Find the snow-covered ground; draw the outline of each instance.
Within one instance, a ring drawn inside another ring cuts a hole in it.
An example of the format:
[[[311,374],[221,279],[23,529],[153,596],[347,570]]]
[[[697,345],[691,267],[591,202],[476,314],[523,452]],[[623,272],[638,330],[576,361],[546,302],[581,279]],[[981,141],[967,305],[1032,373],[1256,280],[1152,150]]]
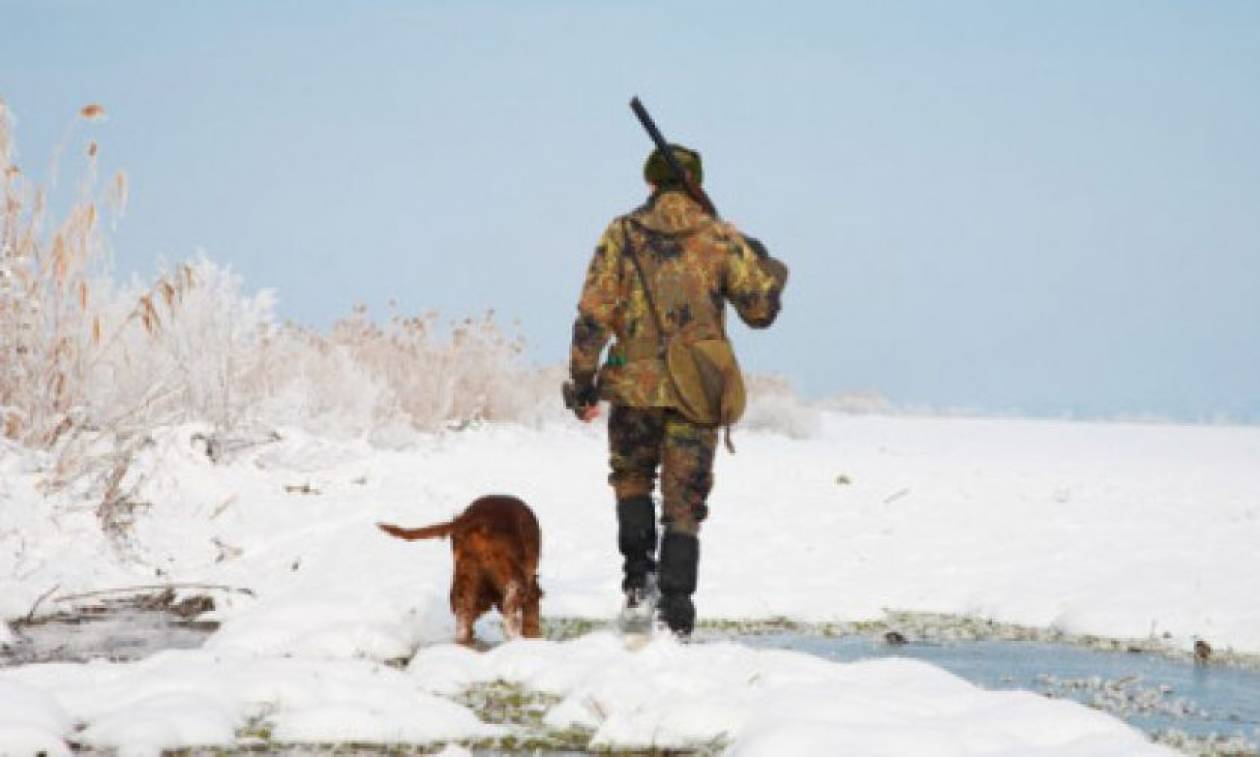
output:
[[[446,645],[454,630],[446,602],[451,560],[446,544],[390,540],[372,526],[379,519],[415,526],[449,518],[480,493],[516,493],[534,506],[543,527],[543,615],[609,618],[618,607],[619,562],[602,430],[572,424],[539,430],[494,426],[424,437],[393,451],[290,432],[214,465],[192,426],[164,430],[141,454],[123,485],[139,482],[137,519],[128,544],[120,546],[102,536],[91,500],[42,490],[51,459],[9,446],[0,451],[0,615],[24,616],[43,593],[57,587],[47,602],[78,591],[178,581],[251,588],[255,596],[218,592],[220,629],[201,650],[165,652],[138,663],[32,665],[0,670],[0,753],[39,744],[55,748],[74,730],[75,742],[145,749],[186,744],[229,744],[241,731],[264,726],[274,740],[427,742],[502,734],[449,697],[471,683],[505,680],[557,697],[547,724],[591,729],[596,746],[728,743],[736,753],[1132,754],[1155,748],[1119,721],[1076,705],[1017,692],[985,692],[924,663],[896,660],[844,664],[724,643],[681,646],[663,640],[633,654],[600,632],[566,642],[518,642],[480,655]],[[1219,648],[1260,654],[1260,575],[1251,568],[1260,530],[1260,428],[826,415],[816,436],[801,440],[753,432],[737,434],[738,455],[720,455],[711,517],[704,530],[698,607],[702,618],[838,621],[879,618],[887,609],[963,614],[1081,634],[1168,639],[1187,650],[1200,636]],[[405,671],[384,665],[385,660],[413,657]]]

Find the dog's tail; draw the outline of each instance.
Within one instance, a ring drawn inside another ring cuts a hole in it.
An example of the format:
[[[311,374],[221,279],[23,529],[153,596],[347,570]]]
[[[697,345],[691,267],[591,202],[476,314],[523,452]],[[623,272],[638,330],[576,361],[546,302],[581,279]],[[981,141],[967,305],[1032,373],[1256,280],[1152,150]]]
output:
[[[455,521],[438,524],[412,529],[403,528],[393,524],[377,523],[378,527],[386,533],[397,538],[410,541],[433,538],[446,538],[454,530]]]

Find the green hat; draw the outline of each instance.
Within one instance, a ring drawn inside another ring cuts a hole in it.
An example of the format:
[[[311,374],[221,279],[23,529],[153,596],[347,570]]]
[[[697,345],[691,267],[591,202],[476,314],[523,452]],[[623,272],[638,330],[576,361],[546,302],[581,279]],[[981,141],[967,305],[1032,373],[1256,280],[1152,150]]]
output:
[[[650,183],[658,187],[677,186],[679,182],[660,149],[655,149],[648,157],[643,170],[644,178]],[[678,144],[671,144],[670,148],[681,167],[693,177],[697,185],[702,184],[703,180],[702,160],[699,152]]]

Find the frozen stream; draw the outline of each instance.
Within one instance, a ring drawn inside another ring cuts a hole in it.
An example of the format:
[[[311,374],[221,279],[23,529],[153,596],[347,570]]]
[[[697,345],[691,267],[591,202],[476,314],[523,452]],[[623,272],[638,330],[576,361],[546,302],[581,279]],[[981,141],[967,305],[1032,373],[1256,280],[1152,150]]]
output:
[[[1070,645],[1025,641],[984,640],[942,643],[911,642],[895,646],[859,636],[833,637],[796,633],[739,636],[749,646],[791,649],[842,662],[889,656],[909,657],[935,664],[978,685],[992,689],[1025,689],[1056,697],[1067,697],[1110,713],[1151,734],[1181,731],[1199,740],[1244,742],[1253,751],[1260,742],[1260,670],[1220,665],[1199,665],[1154,654],[1099,651]]]
[[[189,649],[199,647],[217,627],[216,623],[188,621],[164,612],[130,610],[106,615],[79,617],[72,622],[56,620],[18,629],[16,642],[6,648],[0,648],[0,665],[17,665],[38,662],[85,662],[91,659],[106,659],[114,661],[133,661],[163,649]]]
[[[1225,745],[1222,754],[1246,753],[1260,743],[1260,670],[1226,665],[1199,665],[1154,654],[1101,651],[1071,645],[1028,641],[975,640],[940,643],[917,641],[893,645],[863,635],[834,636],[797,632],[717,634],[717,638],[733,638],[753,647],[790,649],[841,662],[892,656],[909,657],[932,663],[983,687],[994,689],[1024,689],[1055,697],[1070,698],[1120,717],[1141,730],[1175,743],[1178,733],[1190,737],[1186,743]],[[136,660],[161,649],[198,647],[214,629],[216,624],[190,622],[173,613],[132,608],[54,620],[21,628],[16,643],[0,651],[0,666],[52,661],[82,661],[102,657],[114,660]]]

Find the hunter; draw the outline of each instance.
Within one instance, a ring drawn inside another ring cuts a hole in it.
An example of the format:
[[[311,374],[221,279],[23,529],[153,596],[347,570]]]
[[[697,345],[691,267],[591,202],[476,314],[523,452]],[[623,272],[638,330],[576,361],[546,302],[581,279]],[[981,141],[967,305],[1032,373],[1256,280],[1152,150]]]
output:
[[[696,422],[684,410],[677,379],[669,372],[665,346],[672,340],[725,340],[725,303],[730,302],[744,322],[754,328],[770,327],[778,312],[788,269],[765,252],[764,246],[706,212],[688,190],[704,182],[700,153],[677,144],[670,146],[678,165],[690,175],[683,182],[658,148],[649,155],[642,172],[651,190],[645,205],[613,220],[601,237],[588,268],[572,336],[570,397],[572,410],[584,422],[597,416],[599,399],[611,403],[608,425],[612,487],[616,497],[619,549],[623,557],[624,615],[645,611],[650,623],[652,614],[678,637],[688,637],[694,627],[700,528],[708,513],[706,501],[713,485],[712,467],[720,428],[717,422]],[[657,559],[657,528],[652,492],[660,466],[663,534]],[[600,355],[610,337],[616,337],[601,368]]]

